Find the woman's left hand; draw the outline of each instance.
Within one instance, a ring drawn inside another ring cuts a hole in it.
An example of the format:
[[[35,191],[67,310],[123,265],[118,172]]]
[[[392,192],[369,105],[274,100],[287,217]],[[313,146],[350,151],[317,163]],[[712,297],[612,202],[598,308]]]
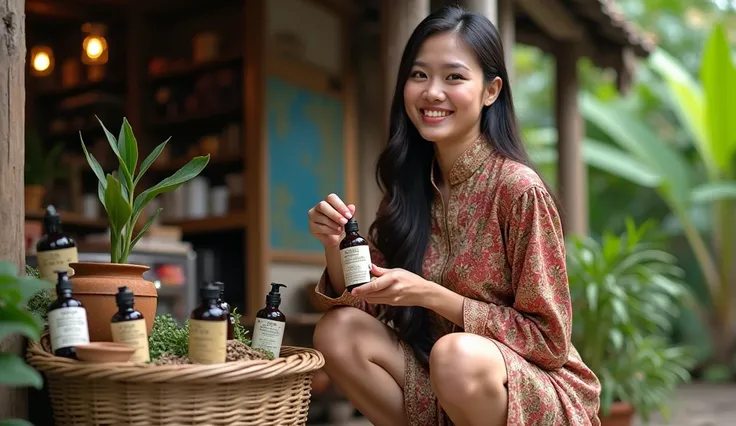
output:
[[[375,304],[382,304],[394,306],[424,306],[431,291],[438,285],[413,273],[400,268],[390,269],[381,268],[373,264],[371,272],[376,278],[370,282],[352,290],[352,294],[364,298],[368,303]]]

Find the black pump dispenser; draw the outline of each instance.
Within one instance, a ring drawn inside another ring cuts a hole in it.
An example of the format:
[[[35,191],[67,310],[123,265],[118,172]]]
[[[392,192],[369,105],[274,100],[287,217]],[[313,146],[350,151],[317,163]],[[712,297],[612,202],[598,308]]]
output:
[[[56,233],[61,232],[61,220],[60,216],[57,211],[53,205],[48,205],[43,220],[45,233]]]
[[[56,288],[57,295],[60,295],[66,292],[71,292],[72,288],[72,283],[68,276],[67,271],[61,270],[56,271],[57,275],[57,279]]]
[[[286,288],[287,286],[283,284],[277,283],[271,283],[272,288],[270,292],[266,295],[266,304],[268,307],[277,308],[280,306],[281,300],[281,293],[279,292],[279,288],[282,287]]]

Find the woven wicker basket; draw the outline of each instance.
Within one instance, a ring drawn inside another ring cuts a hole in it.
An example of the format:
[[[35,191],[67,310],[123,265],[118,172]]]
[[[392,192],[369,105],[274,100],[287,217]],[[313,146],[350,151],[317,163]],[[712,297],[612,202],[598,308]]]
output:
[[[123,363],[86,363],[55,356],[46,351],[40,343],[31,342],[27,354],[28,362],[46,376],[56,425],[254,425],[306,425],[313,372],[324,365],[324,358],[317,350],[283,346],[280,358],[272,361],[245,361],[208,365],[158,365]]]

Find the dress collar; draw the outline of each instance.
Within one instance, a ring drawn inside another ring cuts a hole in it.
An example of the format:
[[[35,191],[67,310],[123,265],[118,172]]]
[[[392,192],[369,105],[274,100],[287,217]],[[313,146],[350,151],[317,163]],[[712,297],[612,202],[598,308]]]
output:
[[[491,156],[493,149],[489,143],[482,137],[477,140],[468,148],[460,156],[453,165],[450,171],[448,179],[450,186],[454,186],[463,182],[470,178],[486,161]],[[436,154],[432,163],[431,177],[433,184],[435,181],[435,170],[437,167]]]

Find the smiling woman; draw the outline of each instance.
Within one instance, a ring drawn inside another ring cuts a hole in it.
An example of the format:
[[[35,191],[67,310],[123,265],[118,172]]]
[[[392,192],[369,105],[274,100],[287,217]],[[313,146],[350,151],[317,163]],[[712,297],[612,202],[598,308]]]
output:
[[[325,355],[325,371],[349,399],[376,425],[598,425],[600,383],[570,343],[572,314],[566,271],[563,229],[556,203],[539,175],[532,169],[519,134],[499,33],[484,16],[449,6],[427,17],[413,32],[402,55],[392,107],[389,140],[377,164],[377,175],[384,197],[370,234],[373,281],[347,293],[337,250],[343,224],[356,210],[332,194],[309,211],[310,231],[325,247],[327,268],[316,290],[324,303],[333,307],[317,325],[313,344]]]

